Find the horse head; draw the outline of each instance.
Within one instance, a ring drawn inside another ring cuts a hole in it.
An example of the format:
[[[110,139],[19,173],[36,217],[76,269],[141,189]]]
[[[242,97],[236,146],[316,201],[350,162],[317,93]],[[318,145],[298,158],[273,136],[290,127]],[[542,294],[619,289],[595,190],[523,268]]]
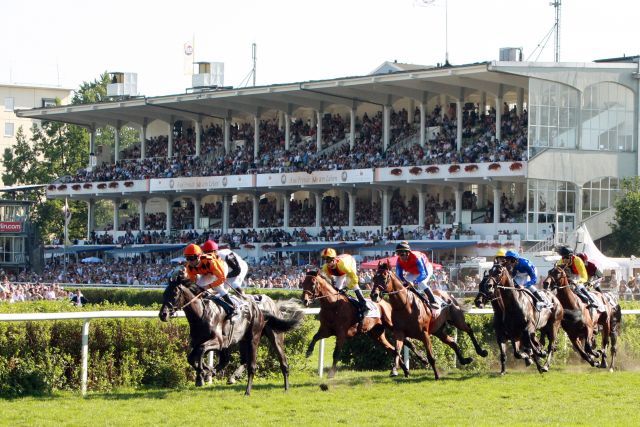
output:
[[[385,293],[389,293],[391,290],[391,271],[389,265],[386,263],[379,263],[376,273],[372,279],[373,286],[370,294],[372,301],[376,302],[380,300]]]
[[[485,275],[485,276],[480,284],[479,291],[479,295],[481,295],[485,302],[491,300],[498,298],[498,291],[499,287],[513,287],[513,283],[506,267],[496,263]]]
[[[323,295],[323,287],[331,281],[323,275],[321,271],[314,270],[307,271],[300,287],[303,289],[303,294],[302,299],[306,307],[310,306],[318,298]]]
[[[478,308],[483,308],[486,303],[491,299],[488,295],[488,287],[487,282],[489,275],[488,271],[485,271],[482,279],[479,285],[479,291],[474,301],[474,305]]]
[[[188,288],[189,280],[186,275],[186,272],[182,266],[179,266],[172,272],[167,285],[163,293],[163,302],[159,314],[160,320],[166,322],[170,317],[174,317],[176,315],[176,311],[180,310],[184,304],[188,302],[190,298],[186,293],[193,293]]]
[[[552,269],[548,271],[548,275],[543,282],[543,288],[553,290],[565,285],[568,283],[568,279],[567,272],[564,266],[556,264]]]

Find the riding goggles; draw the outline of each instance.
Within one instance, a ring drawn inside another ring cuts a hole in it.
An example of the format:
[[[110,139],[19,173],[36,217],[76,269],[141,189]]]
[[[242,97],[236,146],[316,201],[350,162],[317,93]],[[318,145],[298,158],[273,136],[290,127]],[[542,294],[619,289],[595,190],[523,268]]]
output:
[[[196,255],[190,255],[185,257],[187,261],[194,261],[198,260],[199,257]]]

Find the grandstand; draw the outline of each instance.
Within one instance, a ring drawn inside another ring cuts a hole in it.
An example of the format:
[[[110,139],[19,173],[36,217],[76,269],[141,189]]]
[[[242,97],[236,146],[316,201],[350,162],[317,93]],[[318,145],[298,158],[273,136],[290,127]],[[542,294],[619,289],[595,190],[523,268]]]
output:
[[[382,240],[400,238],[416,240],[468,240],[470,244],[458,251],[470,255],[493,253],[497,245],[521,246],[543,241],[557,242],[585,222],[595,240],[607,235],[620,180],[638,174],[638,57],[584,63],[484,62],[458,66],[426,67],[354,77],[245,88],[229,88],[97,104],[36,109],[17,112],[19,117],[79,124],[90,130],[90,151],[98,160],[64,182],[50,183],[46,197],[85,200],[89,208],[87,242],[108,234],[112,242],[158,243],[162,241],[184,241],[210,232],[235,244],[272,243],[264,238],[274,227],[291,236],[303,234],[322,240]],[[94,145],[95,134],[104,125],[116,128],[113,152]],[[140,129],[140,142],[121,151],[118,134],[123,125]],[[113,205],[113,223],[95,224],[95,208],[104,200]],[[125,216],[122,205],[136,207]]]

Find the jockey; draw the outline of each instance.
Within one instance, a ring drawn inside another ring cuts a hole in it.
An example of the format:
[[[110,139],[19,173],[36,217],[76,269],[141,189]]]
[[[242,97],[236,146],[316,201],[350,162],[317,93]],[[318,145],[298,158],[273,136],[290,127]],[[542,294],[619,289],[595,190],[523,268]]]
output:
[[[494,264],[504,265],[505,261],[506,252],[507,252],[505,248],[500,248],[496,253],[494,259]]]
[[[516,287],[524,287],[531,292],[536,301],[536,309],[539,310],[542,308],[549,306],[547,302],[539,292],[535,285],[536,285],[538,279],[537,275],[537,271],[534,265],[527,259],[520,256],[515,250],[508,250],[505,254],[506,265],[509,269],[514,280]]]
[[[428,286],[429,280],[433,273],[433,267],[423,252],[412,251],[407,241],[398,243],[395,250],[398,257],[396,267],[396,273],[403,282],[413,282],[419,293],[427,296],[430,306],[435,309],[440,308],[437,303],[430,287]]]
[[[186,269],[186,276],[206,292],[209,289],[214,289],[219,297],[216,301],[225,311],[227,320],[234,315],[234,305],[225,289],[223,285],[226,279],[228,268],[226,264],[221,259],[216,256],[208,255],[202,253],[202,249],[196,244],[190,244],[185,248],[184,253],[187,262]]]
[[[567,246],[564,246],[559,249],[559,254],[563,257],[558,263],[563,266],[569,267],[571,271],[570,278],[575,285],[575,293],[585,302],[591,307],[597,307],[596,303],[586,289],[584,284],[588,282],[589,277],[583,261],[580,257],[576,256],[571,248]]]
[[[346,282],[347,289],[353,289],[356,295],[359,305],[359,319],[363,318],[367,310],[366,302],[363,293],[359,286],[359,278],[358,280],[356,261],[352,256],[348,254],[337,255],[335,249],[331,248],[325,248],[321,253],[321,258],[326,262],[322,267],[322,271],[327,275],[334,279],[336,284],[336,288],[341,292],[344,287]]]
[[[602,293],[600,286],[600,282],[603,278],[603,274],[601,270],[591,261],[589,261],[588,256],[584,253],[576,254],[584,263],[588,278],[588,284],[593,285],[594,289],[599,292]]]
[[[226,277],[225,283],[233,288],[238,294],[243,295],[242,285],[248,272],[248,265],[238,254],[228,249],[219,249],[217,243],[212,240],[208,240],[201,245],[202,251],[207,254],[219,257],[225,262],[228,268],[228,273]]]

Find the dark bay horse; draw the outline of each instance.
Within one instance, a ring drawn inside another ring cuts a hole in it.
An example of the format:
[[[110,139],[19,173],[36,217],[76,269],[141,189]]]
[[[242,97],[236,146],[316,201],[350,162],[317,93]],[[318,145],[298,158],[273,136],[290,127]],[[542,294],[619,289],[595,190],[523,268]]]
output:
[[[309,344],[306,355],[310,357],[317,341],[332,336],[336,336],[336,343],[333,354],[333,363],[329,375],[330,379],[335,375],[342,348],[346,340],[361,333],[365,333],[384,348],[393,356],[400,357],[394,348],[385,337],[385,328],[391,328],[392,324],[391,306],[384,301],[376,304],[380,312],[380,318],[367,317],[359,324],[357,314],[357,310],[347,297],[336,290],[331,283],[330,279],[317,271],[308,271],[301,285],[303,292],[303,301],[307,307],[316,300],[320,302],[320,327]],[[392,377],[397,375],[396,365],[392,364]],[[403,363],[402,368],[406,375],[408,372]],[[411,344],[410,348],[416,352]]]
[[[432,354],[429,334],[437,337],[444,343],[453,349],[459,362],[464,365],[471,363],[473,358],[464,356],[456,341],[445,332],[445,326],[449,324],[468,334],[478,355],[485,357],[489,353],[480,346],[470,326],[466,323],[463,310],[455,298],[442,291],[438,291],[437,295],[450,304],[435,313],[425,306],[420,299],[406,289],[401,280],[392,272],[387,264],[380,264],[373,280],[374,285],[371,293],[373,301],[380,300],[383,294],[388,294],[393,310],[393,321],[398,329],[402,328],[401,336],[421,339],[427,349],[427,358],[431,357],[428,361],[434,371],[437,380],[438,374],[432,361],[436,362]],[[396,364],[400,361],[396,359]]]
[[[549,271],[548,276],[543,282],[545,288],[556,290],[558,298],[564,309],[564,318],[562,322],[563,327],[578,354],[592,366],[597,367],[607,368],[606,351],[611,342],[611,357],[610,370],[614,369],[615,359],[617,352],[617,339],[622,318],[620,305],[615,297],[609,293],[602,294],[598,292],[593,292],[598,302],[606,309],[602,312],[591,311],[588,307],[572,290],[565,268],[557,265]],[[596,350],[595,337],[599,325],[602,331],[601,350]],[[600,357],[600,362],[596,359]]]
[[[500,306],[503,315],[505,332],[508,336],[520,341],[522,346],[519,350],[519,357],[526,359],[531,356],[540,373],[547,372],[551,362],[552,356],[556,349],[556,341],[564,311],[559,301],[552,293],[544,291],[547,300],[551,302],[551,307],[544,308],[540,311],[536,311],[534,297],[523,289],[515,287],[507,268],[496,263],[489,271],[485,281],[484,280],[486,296],[490,299],[495,299]],[[541,331],[541,342],[548,340],[547,352],[540,350],[541,346],[535,336],[537,330]],[[545,365],[541,365],[540,357],[547,357]]]
[[[420,340],[424,344],[426,351],[426,360],[420,359],[425,366],[431,366],[436,380],[440,378],[435,363],[430,335],[430,324],[432,320],[431,310],[416,296],[408,291],[394,273],[389,269],[387,264],[380,264],[373,280],[372,295],[379,295],[383,291],[389,295],[389,300],[393,309],[392,314],[393,325],[392,329],[396,340],[396,353],[395,364],[399,363],[399,355],[406,337]]]
[[[158,315],[162,321],[168,321],[178,309],[183,309],[190,326],[190,343],[191,351],[188,357],[189,364],[196,370],[196,385],[201,386],[214,374],[225,367],[229,360],[229,349],[232,345],[239,344],[241,363],[247,366],[247,384],[245,395],[250,395],[256,368],[256,355],[261,336],[265,334],[277,351],[284,380],[285,390],[289,388],[287,360],[284,351],[282,334],[298,327],[303,320],[304,314],[297,304],[291,301],[274,303],[278,311],[262,310],[253,298],[248,298],[246,304],[237,309],[238,313],[233,319],[233,324],[225,320],[226,312],[211,300],[198,297],[201,290],[183,278],[171,278],[163,294],[163,303]],[[204,355],[211,350],[220,353],[220,360],[215,369],[204,362]]]

